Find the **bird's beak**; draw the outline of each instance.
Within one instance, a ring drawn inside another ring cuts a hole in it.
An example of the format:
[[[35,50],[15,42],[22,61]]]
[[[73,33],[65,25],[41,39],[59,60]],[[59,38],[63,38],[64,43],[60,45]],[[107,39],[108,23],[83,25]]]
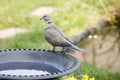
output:
[[[40,18],[41,21],[43,18]]]

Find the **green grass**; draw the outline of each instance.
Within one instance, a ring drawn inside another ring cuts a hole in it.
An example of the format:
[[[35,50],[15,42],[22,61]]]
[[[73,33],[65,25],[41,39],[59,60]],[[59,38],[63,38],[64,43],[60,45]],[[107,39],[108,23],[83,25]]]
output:
[[[30,16],[27,15],[35,9],[42,6],[53,6],[58,7],[62,4],[64,0],[60,0],[59,2],[59,0],[55,1],[54,0],[50,0],[46,2],[46,0],[33,0],[35,1],[31,0],[16,0],[18,1],[14,0],[0,0],[0,28],[4,28],[15,27],[25,27],[29,26],[30,20],[31,22]]]
[[[107,13],[106,8],[108,8],[108,7],[104,2],[103,0],[46,0],[48,1],[44,0],[0,0],[0,29],[8,28],[13,27],[26,28],[30,31],[28,33],[24,33],[16,35],[15,37],[4,39],[0,39],[0,50],[6,49],[23,48],[50,49],[53,47],[47,43],[44,39],[43,33],[44,27],[44,21],[39,21],[40,17],[36,17],[28,16],[29,13],[35,9],[41,6],[53,6],[57,8],[57,9],[54,13],[50,14],[52,18],[52,19],[67,36],[72,39],[75,35],[72,34],[77,32],[70,33],[71,30],[74,29],[80,29],[86,26],[90,27],[91,25],[94,26],[95,26],[94,22],[96,21],[96,18],[100,18],[100,19]],[[120,73],[112,73],[102,69],[99,69],[95,67],[85,63],[83,63],[81,68],[75,72],[69,75],[62,77],[56,80],[65,80],[63,79],[70,76],[74,76],[79,80],[81,80],[81,75],[86,74],[86,73],[90,75],[92,78],[92,76],[96,78],[95,80],[120,80],[120,76],[119,78]],[[102,1],[102,7],[100,2],[100,1]],[[90,22],[93,21],[92,23]]]
[[[43,49],[45,46],[49,45],[47,49],[50,49],[51,46],[45,42],[43,35],[44,23],[44,21],[40,21],[39,19],[40,19],[39,17],[35,17],[27,16],[29,13],[38,7],[47,5],[50,6],[54,6],[58,8],[52,15],[51,13],[52,20],[58,25],[60,29],[62,29],[69,38],[71,38],[73,35],[68,32],[73,28],[73,27],[78,29],[82,28],[87,21],[88,18],[87,17],[88,14],[84,14],[86,13],[86,10],[82,10],[84,9],[78,5],[80,4],[77,2],[72,1],[74,0],[69,1],[65,0],[67,1],[62,0],[60,1],[56,1],[52,0],[47,2],[45,0],[41,0],[41,2],[40,2],[37,0],[34,1],[34,5],[32,0],[26,1],[21,0],[17,0],[17,2],[14,0],[10,0],[6,1],[2,0],[0,2],[1,5],[0,6],[1,11],[0,12],[0,26],[3,30],[3,28],[14,27],[23,27],[28,29],[29,31],[29,33],[21,34],[17,35],[16,37],[4,40],[0,40],[1,45],[0,43],[1,48],[0,49],[17,48],[39,48]],[[70,5],[73,3],[75,5]],[[80,12],[83,11],[82,13]],[[25,43],[26,45],[23,44]],[[40,45],[43,44],[45,45]],[[6,9],[7,7],[7,11]]]
[[[87,63],[82,63],[82,65],[80,69],[79,69],[75,72],[69,75],[63,77],[57,80],[64,80],[69,77],[74,76],[76,78],[78,79],[76,80],[82,80],[82,75],[88,74],[90,78],[93,77],[96,79],[94,80],[119,80],[120,78],[119,74],[120,76],[120,72],[118,73],[112,73],[100,68],[96,68],[96,67],[91,65]]]
[[[68,37],[68,38],[72,39],[75,35],[74,35],[71,33],[70,33],[72,29],[80,29],[84,27],[85,26],[89,26],[89,28],[91,24],[89,24],[92,20],[94,23],[94,20],[90,18],[103,15],[98,12],[101,11],[102,6],[99,6],[101,5],[97,3],[97,1],[92,0],[88,2],[86,1],[88,0],[75,0],[77,1],[71,0],[56,0],[58,1],[51,0],[46,2],[46,0],[34,0],[34,4],[33,5],[33,0],[12,0],[0,0],[0,28],[2,29],[10,27],[23,27],[28,29],[29,31],[29,33],[21,34],[17,35],[16,37],[4,40],[0,40],[0,49],[17,48],[39,48],[43,49],[46,45],[48,48],[46,49],[50,49],[51,46],[45,42],[43,35],[44,26],[44,21],[39,21],[40,17],[36,17],[28,16],[29,13],[35,9],[41,6],[53,6],[57,7],[57,10],[53,13],[51,15],[52,19],[59,27]],[[97,7],[99,9],[96,11]],[[95,25],[93,24],[92,24],[93,26]],[[72,33],[77,33],[75,32],[74,32]],[[23,44],[25,43],[26,45]],[[43,45],[40,44],[45,44]]]
[[[0,49],[21,48],[41,48],[41,49],[45,48],[45,46],[49,47],[45,49],[50,49],[51,46],[45,41],[43,35],[44,25],[44,21],[40,21],[38,17],[33,17],[27,16],[23,15],[25,16],[19,15],[22,16],[21,18],[18,17],[19,16],[14,15],[14,17],[18,18],[19,21],[14,21],[19,24],[21,24],[15,27],[24,27],[28,29],[29,29],[30,33],[20,34],[13,38],[9,38],[5,40],[0,40]],[[72,10],[71,9],[72,6],[67,8],[66,7],[64,11],[63,12],[62,8],[64,8],[64,4],[63,6],[59,7],[57,11],[51,15],[53,20],[59,27],[59,28],[63,30],[68,37],[72,37],[72,33],[71,36],[69,32],[73,27],[79,29],[84,26],[85,23],[87,19],[88,18],[84,15],[85,16],[81,15],[75,15],[75,18],[74,16],[73,18],[74,14],[79,14],[80,12],[79,10],[75,9],[74,11]],[[9,24],[7,25],[10,27],[16,26],[15,25],[11,24],[11,25]],[[76,5],[75,7],[79,5],[80,4],[75,3]],[[2,26],[6,26],[6,24],[2,24]],[[64,14],[63,14],[64,12],[65,11],[68,13]],[[69,13],[71,14],[68,15],[66,14]],[[70,4],[72,3],[71,1]],[[13,25],[14,26],[10,26],[12,25]],[[5,28],[7,27],[2,27]],[[68,4],[67,2],[66,4]],[[62,13],[63,15],[61,15]],[[22,17],[23,17],[24,17],[23,19]],[[7,41],[7,45],[6,43]],[[43,44],[45,45],[42,45]]]

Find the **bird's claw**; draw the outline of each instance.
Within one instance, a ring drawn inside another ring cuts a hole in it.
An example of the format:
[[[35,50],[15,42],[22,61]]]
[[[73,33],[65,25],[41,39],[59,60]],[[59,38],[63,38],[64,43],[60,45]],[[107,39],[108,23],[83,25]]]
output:
[[[67,53],[64,51],[60,51],[61,54],[65,55]]]

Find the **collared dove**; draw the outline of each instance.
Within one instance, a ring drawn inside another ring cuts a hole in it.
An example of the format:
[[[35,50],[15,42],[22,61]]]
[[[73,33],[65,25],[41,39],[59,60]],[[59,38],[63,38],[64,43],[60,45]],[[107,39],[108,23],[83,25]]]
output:
[[[66,37],[61,30],[59,30],[55,24],[51,21],[50,16],[46,15],[43,15],[41,19],[40,20],[44,19],[43,20],[45,21],[46,25],[44,32],[45,39],[49,42],[47,43],[50,43],[53,47],[53,51],[55,51],[55,48],[56,46],[63,47],[62,52],[64,49],[64,47],[69,47],[71,49],[78,51],[82,51],[82,49],[81,49],[76,46],[67,38]]]

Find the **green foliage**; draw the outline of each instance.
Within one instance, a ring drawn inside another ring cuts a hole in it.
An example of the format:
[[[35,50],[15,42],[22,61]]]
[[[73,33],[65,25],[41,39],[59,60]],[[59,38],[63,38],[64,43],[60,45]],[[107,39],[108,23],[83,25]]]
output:
[[[20,34],[13,38],[9,38],[4,40],[0,40],[0,44],[1,42],[0,47],[2,49],[7,49],[22,48],[34,48],[39,49],[37,48],[41,49],[39,48],[44,49],[46,47],[48,50],[49,46],[47,47],[48,44],[45,42],[43,35],[40,31],[35,31],[37,32],[31,32],[24,34]]]
[[[31,10],[33,10],[39,7],[44,6],[56,6],[56,7],[60,6],[63,2],[63,0],[58,1],[50,0],[46,2],[46,0],[34,0],[34,3],[33,0],[16,0],[18,1],[14,0],[0,0],[0,29],[2,28],[17,27],[25,27],[29,26],[29,23],[31,19],[28,18],[30,18],[29,13],[33,11]]]
[[[112,73],[100,68],[96,68],[96,67],[91,65],[87,63],[82,63],[82,65],[80,69],[79,69],[75,72],[69,75],[65,76],[61,77],[63,78],[54,79],[57,80],[64,80],[68,77],[73,76],[76,78],[78,79],[76,80],[82,80],[82,76],[86,74],[87,74],[91,77],[94,77],[95,79],[96,80],[114,80],[112,79],[117,80],[119,80],[120,79],[120,75],[119,77],[120,73]]]

